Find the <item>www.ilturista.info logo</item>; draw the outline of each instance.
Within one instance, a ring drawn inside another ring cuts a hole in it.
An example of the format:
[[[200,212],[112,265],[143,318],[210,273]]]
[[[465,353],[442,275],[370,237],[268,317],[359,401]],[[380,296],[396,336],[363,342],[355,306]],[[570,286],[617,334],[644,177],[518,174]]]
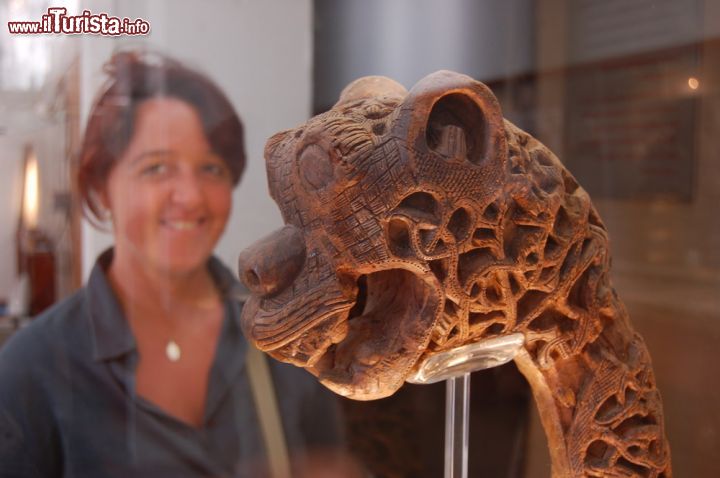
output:
[[[84,10],[81,15],[67,15],[67,8],[48,8],[47,13],[42,16],[40,21],[8,21],[8,27],[10,34],[48,34],[52,33],[69,34],[94,34],[115,36],[122,35],[147,35],[150,30],[150,23],[140,18],[134,20],[109,16],[105,13],[93,14],[88,10]]]

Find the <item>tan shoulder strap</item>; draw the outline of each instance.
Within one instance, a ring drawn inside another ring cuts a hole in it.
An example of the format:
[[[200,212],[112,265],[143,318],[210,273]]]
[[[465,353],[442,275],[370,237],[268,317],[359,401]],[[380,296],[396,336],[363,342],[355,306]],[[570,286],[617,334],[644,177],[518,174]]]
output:
[[[267,360],[264,354],[250,344],[247,355],[247,367],[252,393],[257,411],[270,466],[271,473],[273,478],[290,478],[290,462],[277,401]]]

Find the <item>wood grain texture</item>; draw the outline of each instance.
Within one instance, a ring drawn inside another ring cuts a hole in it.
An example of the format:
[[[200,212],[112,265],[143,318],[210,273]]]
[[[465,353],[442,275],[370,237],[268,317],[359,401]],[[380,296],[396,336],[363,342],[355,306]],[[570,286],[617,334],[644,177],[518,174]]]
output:
[[[435,353],[516,331],[525,335],[525,345],[516,362],[532,389],[548,439],[555,477],[671,477],[670,452],[664,433],[662,407],[648,353],[609,280],[610,261],[607,232],[589,197],[553,153],[535,139],[503,119],[497,100],[485,85],[458,73],[441,71],[424,78],[408,92],[389,78],[369,77],[351,83],[331,110],[294,129],[276,134],[267,142],[266,157],[270,191],[281,210],[287,226],[240,254],[240,275],[254,294],[243,312],[243,328],[248,338],[275,358],[306,368],[331,390],[353,399],[370,400],[389,396],[399,389],[420,361]]]

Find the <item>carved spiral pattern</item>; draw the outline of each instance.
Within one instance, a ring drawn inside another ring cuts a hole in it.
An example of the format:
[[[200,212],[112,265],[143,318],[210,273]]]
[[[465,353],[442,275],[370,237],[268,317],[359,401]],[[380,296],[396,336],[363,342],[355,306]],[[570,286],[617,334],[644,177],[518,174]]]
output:
[[[478,204],[467,198],[457,201],[441,193],[425,190],[407,195],[390,214],[387,223],[391,251],[399,257],[414,257],[426,260],[447,294],[443,313],[432,335],[432,351],[446,350],[481,339],[519,331],[526,336],[527,351],[556,394],[574,476],[624,476],[669,477],[669,452],[665,443],[660,402],[647,352],[641,338],[632,331],[625,311],[609,281],[608,241],[605,229],[585,192],[548,149],[509,123],[505,123],[509,148],[510,181],[500,195],[488,204]],[[577,370],[571,376],[561,373],[562,368]]]
[[[371,77],[352,83],[331,110],[269,140],[266,149],[269,186],[286,222],[305,243],[305,251],[294,258],[299,272],[287,288],[253,298],[243,313],[244,330],[257,345],[280,359],[308,368],[337,393],[366,401],[395,393],[415,365],[432,354],[487,338],[518,332],[525,336],[525,347],[515,361],[531,385],[550,444],[555,477],[670,477],[670,452],[664,433],[661,402],[645,345],[630,324],[628,315],[611,284],[607,231],[586,193],[547,147],[503,119],[497,100],[485,86],[463,75],[443,70],[424,78],[409,93],[391,80]],[[277,253],[257,246],[261,258]]]

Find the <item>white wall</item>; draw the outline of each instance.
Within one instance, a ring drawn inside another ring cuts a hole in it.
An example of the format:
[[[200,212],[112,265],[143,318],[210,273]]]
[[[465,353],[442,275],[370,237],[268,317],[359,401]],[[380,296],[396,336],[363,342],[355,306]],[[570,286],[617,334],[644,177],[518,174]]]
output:
[[[87,1],[92,12],[99,12],[101,3],[108,13],[133,19],[140,17],[151,23],[151,34],[145,38],[113,38],[83,37],[82,68],[82,117],[84,122],[94,94],[103,79],[99,69],[115,47],[123,45],[149,45],[203,71],[223,88],[237,109],[245,125],[248,162],[244,178],[234,194],[233,213],[225,233],[216,250],[221,259],[234,270],[238,253],[246,246],[282,224],[279,212],[269,196],[262,152],[267,138],[276,132],[303,122],[310,114],[312,51],[312,0],[222,0],[201,3],[193,0],[155,0],[151,2],[137,0],[109,1]],[[111,242],[111,238],[83,223],[83,271],[86,278],[96,256]]]
[[[22,143],[4,134],[0,139],[0,185],[0,191],[4,202],[0,208],[0,238],[0,298],[7,299],[14,284],[16,273],[16,253],[15,235],[19,212],[21,205],[21,174],[23,151]]]

